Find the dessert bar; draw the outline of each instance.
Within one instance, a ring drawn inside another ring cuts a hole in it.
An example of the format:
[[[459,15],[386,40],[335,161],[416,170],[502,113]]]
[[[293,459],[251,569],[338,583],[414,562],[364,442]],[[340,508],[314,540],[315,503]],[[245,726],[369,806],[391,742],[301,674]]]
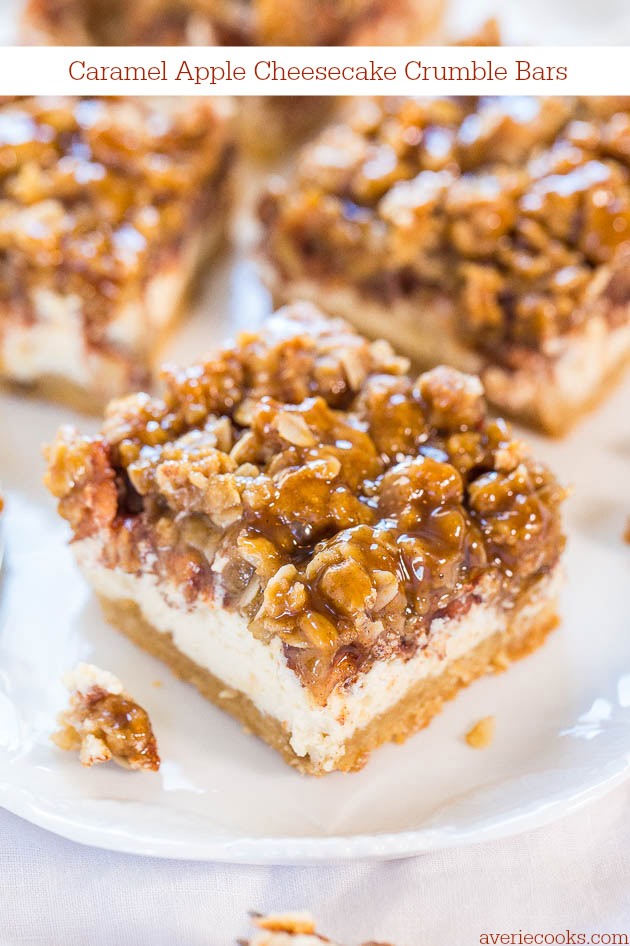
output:
[[[82,663],[64,676],[64,684],[70,692],[69,708],[59,715],[58,721],[61,728],[50,737],[58,747],[67,750],[78,750],[81,763],[87,767],[113,760],[123,767],[134,770],[157,771],[161,764],[151,723],[147,712],[126,693],[120,680],[109,672],[91,664]]]
[[[286,179],[273,179],[259,207],[264,234],[263,267],[278,302],[309,298],[332,314],[343,316],[374,337],[384,336],[426,368],[443,362],[480,375],[488,397],[500,410],[552,433],[562,433],[602,396],[630,357],[630,104],[626,98],[590,99],[512,97],[488,99],[406,98],[357,101],[344,122],[328,128],[302,150],[294,170]]]
[[[36,387],[43,393],[83,408],[101,407],[111,397],[144,385],[154,357],[199,267],[221,242],[229,200],[230,171],[234,154],[227,106],[191,100],[48,98],[9,99],[0,104],[0,378]]]
[[[90,438],[64,427],[48,450],[47,484],[72,528],[74,555],[112,623],[267,742],[302,772],[319,774],[362,767],[371,750],[387,740],[400,741],[424,725],[460,687],[538,646],[555,623],[563,538],[559,510],[565,492],[503,421],[488,418],[480,380],[443,366],[414,378],[385,341],[367,342],[341,320],[330,320],[306,304],[277,312],[262,327],[187,369],[164,368],[162,398],[138,393],[111,403],[100,434]]]

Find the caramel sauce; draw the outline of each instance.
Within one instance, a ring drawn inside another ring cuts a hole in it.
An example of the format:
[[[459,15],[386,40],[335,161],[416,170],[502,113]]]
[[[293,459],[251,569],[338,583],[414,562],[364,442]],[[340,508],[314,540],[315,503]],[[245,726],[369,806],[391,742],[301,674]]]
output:
[[[105,529],[104,563],[135,573],[149,556],[159,576],[178,585],[190,602],[204,595],[247,616],[252,632],[262,639],[281,638],[289,664],[322,703],[336,685],[349,683],[376,659],[400,653],[409,656],[426,644],[434,617],[465,610],[478,594],[508,602],[555,564],[563,545],[558,509],[564,494],[548,471],[533,461],[504,421],[487,419],[480,381],[447,368],[437,368],[412,380],[386,343],[371,343],[304,306],[271,319],[258,334],[244,334],[235,346],[184,372],[168,371],[164,400],[138,395],[112,403],[101,437],[93,440],[64,432],[49,451],[48,485],[60,499],[60,510],[80,537]]]
[[[630,251],[630,120],[627,100],[616,100],[608,111],[598,102],[564,98],[511,98],[463,100],[390,99],[357,105],[345,124],[327,129],[301,152],[296,173],[284,182],[276,181],[261,203],[261,218],[265,227],[264,250],[284,279],[342,280],[385,302],[431,287],[445,290],[458,304],[457,328],[465,342],[501,360],[510,345],[545,351],[553,340],[577,327],[587,316],[586,302],[591,281],[602,264],[616,266]]]

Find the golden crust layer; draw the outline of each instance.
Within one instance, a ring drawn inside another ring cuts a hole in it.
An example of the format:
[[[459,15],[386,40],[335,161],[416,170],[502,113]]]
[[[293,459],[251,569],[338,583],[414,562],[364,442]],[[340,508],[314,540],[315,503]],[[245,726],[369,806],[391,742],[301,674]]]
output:
[[[348,685],[378,660],[402,653],[409,656],[426,643],[434,618],[462,616],[479,597],[507,603],[555,566],[564,544],[558,508],[565,494],[548,470],[531,457],[504,422],[488,419],[479,380],[443,367],[411,379],[387,344],[367,342],[341,322],[328,320],[305,306],[278,313],[257,333],[244,333],[236,344],[185,370],[165,369],[165,397],[134,396],[111,403],[101,435],[92,439],[64,429],[50,450],[47,482],[77,538],[98,536],[103,564],[135,573],[149,565],[158,578],[173,580],[188,600],[219,602],[247,617],[252,633],[263,640],[280,638],[289,665],[322,704],[336,687]]]

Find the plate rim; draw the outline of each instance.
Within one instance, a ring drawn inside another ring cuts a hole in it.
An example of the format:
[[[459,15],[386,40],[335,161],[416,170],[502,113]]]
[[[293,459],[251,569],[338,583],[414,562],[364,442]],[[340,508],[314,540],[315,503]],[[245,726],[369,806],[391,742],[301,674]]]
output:
[[[290,836],[222,836],[195,844],[187,840],[147,838],[57,815],[43,808],[31,793],[0,782],[0,807],[38,827],[71,841],[103,850],[167,860],[184,860],[256,866],[315,866],[357,861],[382,861],[408,858],[438,851],[509,838],[549,825],[582,809],[607,795],[630,778],[630,749],[620,768],[606,778],[584,786],[571,795],[557,797],[549,801],[538,800],[531,809],[466,829],[452,831],[447,826],[437,829],[427,827],[403,831],[369,834],[294,837]]]

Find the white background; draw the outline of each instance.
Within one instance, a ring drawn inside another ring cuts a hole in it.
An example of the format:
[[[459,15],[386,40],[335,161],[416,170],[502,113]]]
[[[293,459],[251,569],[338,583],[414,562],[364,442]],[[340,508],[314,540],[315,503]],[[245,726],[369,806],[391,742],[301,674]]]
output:
[[[301,869],[239,868],[152,860],[88,849],[45,833],[8,814],[0,813],[0,945],[37,944],[44,946],[163,946],[227,946],[246,933],[245,911],[250,908],[263,910],[309,908],[320,917],[323,930],[351,942],[371,938],[389,938],[400,946],[475,946],[482,932],[630,932],[630,788],[620,788],[597,804],[553,826],[515,839],[382,865],[359,864],[346,867]],[[627,0],[510,0],[456,0],[449,18],[459,34],[476,25],[480,15],[500,10],[504,36],[509,43],[630,43],[630,5]],[[5,14],[4,41],[10,37],[9,16],[14,0],[0,0],[0,11]]]
[[[402,946],[477,946],[481,932],[609,932],[630,932],[630,791],[619,788],[602,802],[549,828],[511,840],[385,864],[359,864],[334,868],[247,868],[147,859],[84,848],[41,831],[8,815],[0,816],[0,945],[59,946],[232,946],[247,930],[246,912],[250,909],[267,910],[307,907],[320,917],[322,930],[352,945],[373,937]]]

